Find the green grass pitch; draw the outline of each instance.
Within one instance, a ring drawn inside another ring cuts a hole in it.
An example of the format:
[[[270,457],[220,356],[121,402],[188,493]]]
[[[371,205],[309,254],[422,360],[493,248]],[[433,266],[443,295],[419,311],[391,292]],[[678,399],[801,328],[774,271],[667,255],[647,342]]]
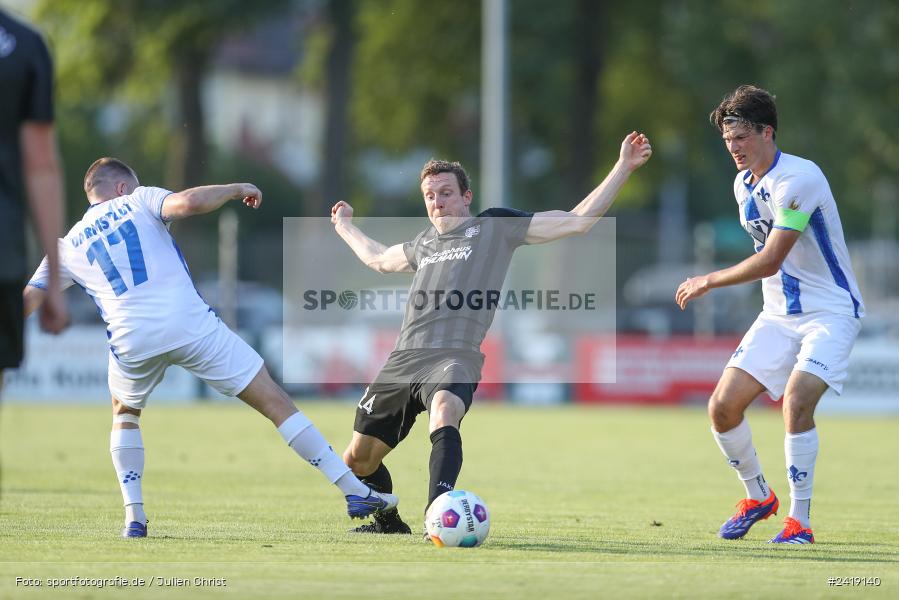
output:
[[[790,502],[783,468],[783,429],[777,411],[755,410],[750,417],[763,466],[782,503],[779,517],[758,523],[743,541],[722,541],[714,535],[743,491],[712,440],[704,411],[699,409],[519,408],[477,404],[462,427],[466,459],[458,486],[483,496],[492,514],[492,532],[483,548],[438,550],[417,536],[351,536],[342,497],[317,471],[298,460],[265,419],[236,402],[175,406],[156,403],[143,414],[142,427],[147,450],[144,491],[151,537],[144,540],[121,540],[121,500],[108,454],[109,410],[103,407],[3,405],[0,421],[3,478],[0,511],[0,598],[77,597],[390,598],[713,598],[899,597],[899,426],[895,418],[820,417],[818,423],[821,440],[812,516],[818,544],[807,547],[775,547],[764,543],[777,532]],[[418,531],[426,494],[429,445],[423,418],[411,435],[388,459],[402,513]],[[302,407],[340,452],[350,438],[353,404],[304,403]],[[144,578],[144,587],[48,587],[50,578]],[[880,586],[831,586],[830,578],[879,578]],[[16,577],[42,580],[42,587],[17,586]],[[197,578],[225,580],[225,586],[198,586]]]

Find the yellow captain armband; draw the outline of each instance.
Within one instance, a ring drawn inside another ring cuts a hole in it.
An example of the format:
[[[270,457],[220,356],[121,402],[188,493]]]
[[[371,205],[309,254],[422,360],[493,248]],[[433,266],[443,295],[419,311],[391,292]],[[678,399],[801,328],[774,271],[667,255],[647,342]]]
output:
[[[777,208],[774,227],[779,228],[791,229],[802,232],[806,227],[811,215],[800,211],[783,208]]]

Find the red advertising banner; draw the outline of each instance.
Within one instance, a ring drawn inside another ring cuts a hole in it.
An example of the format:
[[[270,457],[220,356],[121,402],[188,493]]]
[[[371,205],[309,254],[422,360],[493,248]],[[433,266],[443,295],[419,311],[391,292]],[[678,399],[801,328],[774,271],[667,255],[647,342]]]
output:
[[[704,402],[713,390],[725,365],[741,339],[737,337],[701,339],[684,336],[661,339],[653,339],[642,336],[584,336],[578,340],[576,351],[576,375],[574,393],[576,401],[587,403],[621,403],[676,404],[687,402]],[[616,383],[593,383],[599,381],[609,381],[614,372]]]

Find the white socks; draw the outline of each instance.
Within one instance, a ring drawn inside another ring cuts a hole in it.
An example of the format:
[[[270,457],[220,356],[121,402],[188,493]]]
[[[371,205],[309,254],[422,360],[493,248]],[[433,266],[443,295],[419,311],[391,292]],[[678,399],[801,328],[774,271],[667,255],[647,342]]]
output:
[[[345,495],[357,495],[366,498],[369,494],[369,488],[354,475],[311,422],[303,413],[298,411],[286,419],[278,428],[279,433],[292,449],[302,458],[321,471],[328,480],[338,486]]]
[[[784,447],[788,480],[790,488],[791,504],[789,516],[798,520],[804,528],[810,528],[810,509],[815,465],[819,444],[817,430],[815,428],[802,433],[785,435]],[[719,433],[712,429],[713,436],[730,464],[737,472],[746,489],[749,498],[762,501],[769,497],[770,491],[763,477],[759,461],[752,443],[751,431],[745,418],[738,426],[727,432]]]
[[[346,495],[352,494],[367,498],[370,489],[354,475],[305,415],[298,411],[278,426],[279,433],[296,453],[318,469]],[[141,485],[144,467],[144,449],[140,428],[112,429],[110,436],[110,452],[119,483],[125,507],[125,524],[135,521],[146,524],[147,520],[144,510]],[[128,415],[127,417],[118,416],[116,422],[126,422],[137,423],[137,416]]]
[[[812,493],[814,470],[819,444],[816,427],[806,432],[794,434],[786,433],[784,445],[788,480],[790,485],[791,505],[789,516],[798,520],[804,528],[810,528],[810,504]]]
[[[110,437],[110,452],[119,483],[125,507],[125,524],[135,521],[146,524],[147,519],[143,509],[143,503],[141,483],[144,466],[144,449],[140,429],[112,429]]]
[[[746,489],[747,497],[760,501],[766,500],[770,495],[770,490],[764,478],[758,458],[752,442],[752,436],[748,421],[744,418],[738,426],[724,433],[719,433],[712,426],[712,433],[718,445],[730,464],[737,472],[739,478]]]

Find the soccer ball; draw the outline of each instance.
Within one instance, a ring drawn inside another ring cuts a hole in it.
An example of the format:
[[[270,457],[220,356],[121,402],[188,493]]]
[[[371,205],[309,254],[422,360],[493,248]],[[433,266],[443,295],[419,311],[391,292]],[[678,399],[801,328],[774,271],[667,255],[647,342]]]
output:
[[[486,505],[481,498],[470,492],[462,490],[453,490],[445,493],[435,499],[428,511],[425,524],[428,535],[434,544],[439,547],[474,547],[483,543],[489,533],[490,517]]]

